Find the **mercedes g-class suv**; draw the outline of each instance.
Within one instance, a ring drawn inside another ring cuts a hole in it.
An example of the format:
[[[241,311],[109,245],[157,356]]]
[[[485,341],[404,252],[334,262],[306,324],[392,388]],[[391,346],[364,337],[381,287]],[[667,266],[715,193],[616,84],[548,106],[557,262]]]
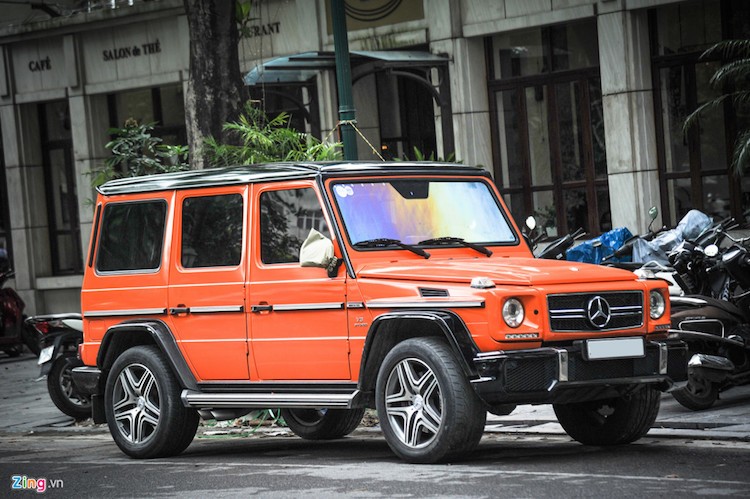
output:
[[[74,369],[75,385],[93,395],[93,420],[108,423],[114,441],[129,457],[146,458],[179,454],[192,442],[200,418],[231,419],[259,408],[280,408],[291,431],[306,439],[337,439],[355,430],[366,408],[376,408],[385,440],[397,455],[408,462],[434,462],[453,458],[474,449],[482,436],[487,412],[508,415],[517,404],[552,404],[561,425],[571,437],[584,444],[609,445],[634,442],[648,431],[659,409],[660,393],[686,377],[685,345],[668,337],[670,324],[667,285],[659,280],[641,280],[629,271],[569,262],[534,259],[486,170],[456,164],[339,162],[322,164],[284,163],[186,172],[110,181],[99,188],[82,292],[84,340],[79,353],[85,366]]]

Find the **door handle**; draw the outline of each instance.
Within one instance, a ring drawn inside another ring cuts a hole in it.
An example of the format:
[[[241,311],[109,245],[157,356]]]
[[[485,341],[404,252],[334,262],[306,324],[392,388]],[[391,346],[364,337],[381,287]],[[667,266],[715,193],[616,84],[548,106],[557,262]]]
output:
[[[183,305],[182,305],[169,309],[169,314],[174,315],[186,314],[190,312],[190,308]]]
[[[251,308],[251,312],[256,313],[265,312],[269,312],[273,310],[273,306],[268,304],[261,304],[257,305],[252,305]]]

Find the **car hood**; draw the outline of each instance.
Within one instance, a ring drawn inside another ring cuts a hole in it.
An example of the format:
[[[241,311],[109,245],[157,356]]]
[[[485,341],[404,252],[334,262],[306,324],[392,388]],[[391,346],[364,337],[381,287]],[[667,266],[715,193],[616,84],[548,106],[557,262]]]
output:
[[[497,285],[515,285],[540,286],[556,284],[624,281],[636,280],[637,276],[629,271],[604,266],[564,261],[517,257],[500,257],[496,258],[453,259],[437,259],[421,260],[415,263],[407,262],[371,263],[360,268],[357,273],[360,278],[409,280],[436,282],[469,283],[476,277],[488,277]]]

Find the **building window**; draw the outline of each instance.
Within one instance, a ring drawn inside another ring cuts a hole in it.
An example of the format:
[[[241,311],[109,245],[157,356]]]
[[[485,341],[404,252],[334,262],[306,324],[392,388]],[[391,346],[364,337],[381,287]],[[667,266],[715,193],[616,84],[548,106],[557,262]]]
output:
[[[159,136],[167,145],[183,145],[187,143],[183,94],[181,84],[167,86],[132,90],[108,95],[110,126],[114,128],[121,128],[127,119],[135,119],[139,124],[155,122],[154,135]]]
[[[0,260],[7,259],[9,266],[13,267],[11,236],[11,231],[9,211],[9,206],[7,194],[7,185],[5,173],[4,151],[2,144],[2,138],[0,133]]]
[[[282,112],[289,115],[288,126],[296,131],[310,134],[315,137],[321,138],[321,133],[317,92],[317,88],[314,82],[305,82],[303,83],[271,84],[260,84],[248,87],[251,100],[256,101],[260,109],[272,120]]]
[[[53,275],[77,274],[82,272],[82,258],[78,212],[78,204],[73,156],[69,114],[67,101],[61,100],[38,105],[38,111],[47,203],[48,222]]]
[[[596,22],[592,20],[572,24],[532,29],[498,35],[488,40],[489,84],[495,180],[517,222],[533,214],[551,237],[582,228],[593,235],[611,229],[601,88],[598,61]]]
[[[703,51],[722,39],[747,38],[750,34],[750,5],[744,1],[699,0],[664,6],[650,11],[653,74],[662,211],[666,222],[673,225],[691,209],[698,209],[716,218],[741,217],[743,211],[750,208],[750,176],[740,178],[729,170],[736,131],[750,124],[750,116],[737,115],[728,100],[724,107],[716,108],[702,115],[699,124],[684,133],[682,128],[686,117],[699,106],[719,95],[709,84],[710,78],[723,62],[717,59],[709,60],[699,58]]]

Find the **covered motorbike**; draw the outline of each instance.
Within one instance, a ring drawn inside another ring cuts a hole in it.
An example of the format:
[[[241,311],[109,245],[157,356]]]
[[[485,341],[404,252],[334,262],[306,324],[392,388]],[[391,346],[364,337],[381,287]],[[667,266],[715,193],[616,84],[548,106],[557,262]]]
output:
[[[15,290],[9,287],[5,287],[7,281],[13,277],[14,273],[10,266],[4,249],[0,253],[0,349],[12,358],[20,355],[24,345],[35,355],[39,355],[39,338],[37,332],[32,328],[27,327],[24,322],[24,315],[25,303]]]

